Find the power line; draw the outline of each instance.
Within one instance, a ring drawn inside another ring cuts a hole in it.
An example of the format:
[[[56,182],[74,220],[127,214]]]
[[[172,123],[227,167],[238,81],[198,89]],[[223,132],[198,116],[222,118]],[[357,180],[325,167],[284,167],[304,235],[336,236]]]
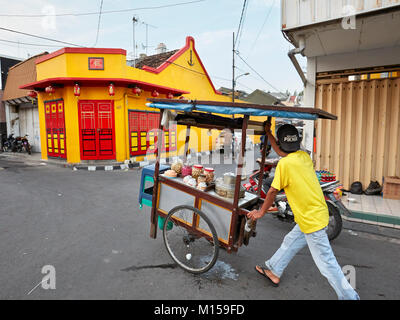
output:
[[[166,61],[168,63],[182,68],[188,71],[190,71],[194,73],[206,76],[208,75],[205,73],[194,70],[191,69],[176,63],[172,62]],[[213,75],[209,75],[209,76],[220,80],[227,81],[231,82],[233,80],[225,78]],[[241,83],[238,83],[238,84],[251,90],[254,90],[251,88],[246,86]]]
[[[168,61],[164,61],[167,63],[172,64],[176,66],[180,67],[184,69],[192,72],[198,74],[207,76],[207,74],[205,74],[205,73],[194,70],[191,69],[176,63]]]
[[[59,48],[64,46],[51,45],[41,44],[39,44],[29,43],[17,41],[8,40],[4,39],[0,39],[1,42],[5,42],[12,43],[20,45],[27,45],[37,47],[55,47]]]
[[[260,29],[254,41],[249,53],[247,57],[249,57],[253,51],[255,46],[257,43],[258,39],[261,34],[262,30],[263,30],[265,25],[271,14],[273,8],[275,4],[276,0],[273,0],[273,1],[266,16],[261,28]]]
[[[2,27],[0,27],[0,30],[2,30],[10,32],[24,35],[37,38],[42,39],[49,41],[51,41],[59,43],[70,45],[78,47],[83,47],[83,46],[71,43],[58,40],[45,37],[35,35],[19,31],[6,28]]]
[[[245,18],[247,7],[247,0],[244,0],[242,10],[240,19],[236,36],[235,43],[235,49],[237,49],[239,47],[241,35],[242,34],[243,26]]]
[[[254,72],[255,73],[266,83],[272,88],[276,91],[280,93],[282,93],[283,92],[275,87],[263,77],[252,67],[248,64],[244,58],[242,58],[238,52],[236,52],[237,56]]]
[[[97,31],[95,44],[92,46],[95,47],[97,45],[99,33],[100,26],[101,16],[102,12],[103,0],[101,0],[100,7],[99,17],[98,20]]]
[[[208,0],[194,0],[196,1],[192,1],[176,3],[167,5],[154,6],[148,7],[142,7],[125,9],[115,10],[103,11],[102,14],[106,14],[119,13],[135,11],[142,10],[150,10],[167,8],[172,7],[185,5],[202,2],[206,1]],[[1,17],[7,17],[36,18],[46,17],[49,15],[43,14],[29,14],[31,15],[25,14],[0,14]],[[101,13],[99,12],[88,12],[84,13],[74,13],[54,14],[53,16],[61,17],[64,16],[78,16],[97,15]]]

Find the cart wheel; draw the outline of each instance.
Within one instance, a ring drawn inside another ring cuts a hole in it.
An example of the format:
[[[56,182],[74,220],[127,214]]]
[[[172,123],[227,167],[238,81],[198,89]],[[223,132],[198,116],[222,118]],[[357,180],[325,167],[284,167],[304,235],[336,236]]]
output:
[[[196,208],[184,205],[173,208],[167,216],[164,223],[163,234],[164,242],[167,250],[171,257],[180,267],[189,272],[195,274],[205,273],[213,267],[218,258],[219,244],[216,231],[212,223],[203,212]],[[200,219],[199,223],[201,230],[210,236],[206,237],[195,230],[191,229],[191,224],[193,220],[193,214],[196,214]],[[173,228],[168,228],[169,221],[173,224]]]

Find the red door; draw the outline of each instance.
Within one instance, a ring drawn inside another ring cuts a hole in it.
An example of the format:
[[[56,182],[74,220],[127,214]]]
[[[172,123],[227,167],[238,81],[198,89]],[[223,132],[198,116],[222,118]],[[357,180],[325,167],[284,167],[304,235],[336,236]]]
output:
[[[130,146],[130,152],[131,156],[145,155],[150,153],[154,153],[156,149],[156,132],[152,129],[157,129],[159,124],[160,115],[159,113],[140,111],[129,110],[129,124]],[[176,142],[176,125],[172,125],[169,129],[164,131],[163,136],[162,152],[169,151],[176,151],[177,147]]]
[[[114,110],[113,101],[99,101],[93,100],[89,101],[85,100],[81,100],[78,104],[79,114],[81,160],[111,160],[115,159],[115,145],[114,122]]]
[[[45,107],[46,132],[47,148],[48,156],[51,157],[66,158],[66,138],[64,113],[64,104],[63,100],[55,100],[53,101],[48,101],[44,103]]]

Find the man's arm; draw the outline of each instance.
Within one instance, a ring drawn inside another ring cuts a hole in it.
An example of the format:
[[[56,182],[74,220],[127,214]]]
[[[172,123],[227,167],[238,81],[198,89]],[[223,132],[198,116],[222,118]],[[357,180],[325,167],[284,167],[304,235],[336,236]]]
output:
[[[271,124],[269,123],[267,123],[265,127],[266,134],[270,142],[271,146],[277,154],[281,157],[286,157],[288,154],[281,150],[276,142],[275,138],[272,134],[271,129]]]
[[[266,197],[262,206],[259,210],[254,210],[248,213],[247,217],[253,220],[257,220],[261,218],[265,215],[267,211],[272,205],[274,201],[277,194],[278,194],[279,190],[277,190],[272,187],[270,187]]]

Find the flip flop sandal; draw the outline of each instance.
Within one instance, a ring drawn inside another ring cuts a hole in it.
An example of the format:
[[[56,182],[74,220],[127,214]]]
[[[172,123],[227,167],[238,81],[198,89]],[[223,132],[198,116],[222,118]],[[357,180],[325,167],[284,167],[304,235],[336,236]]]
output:
[[[272,271],[268,269],[260,266],[258,264],[255,268],[256,272],[262,276],[268,279],[270,283],[271,283],[273,287],[278,287],[279,285],[279,283],[276,283],[272,281],[273,280],[269,278],[266,273],[265,270]],[[261,273],[257,268],[257,267],[261,269],[263,272]]]

